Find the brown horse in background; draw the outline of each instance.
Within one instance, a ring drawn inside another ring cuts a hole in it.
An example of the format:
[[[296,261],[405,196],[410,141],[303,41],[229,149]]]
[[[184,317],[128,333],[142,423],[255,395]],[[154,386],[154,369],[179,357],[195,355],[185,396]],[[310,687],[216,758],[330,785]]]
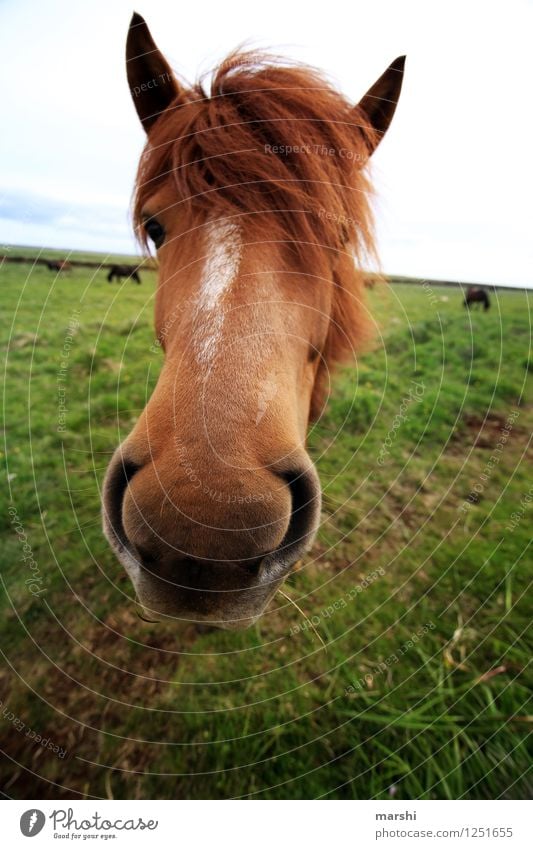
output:
[[[69,261],[63,260],[47,260],[46,263],[47,266],[50,271],[62,272],[66,272],[70,271],[72,267]]]
[[[490,301],[488,293],[486,290],[480,287],[469,287],[464,299],[464,306],[469,308],[474,304],[478,303],[482,305],[485,311],[490,308]]]
[[[140,277],[137,266],[114,264],[110,268],[107,278],[108,282],[112,282],[115,278],[119,283],[122,278],[134,280],[137,284],[141,283]]]
[[[233,53],[215,72],[209,92],[178,82],[156,46],[142,17],[133,15],[127,42],[127,73],[133,101],[149,139],[139,167],[134,218],[142,241],[152,239],[158,252],[159,274],[155,311],[156,332],[165,357],[158,383],[137,424],[115,453],[106,476],[103,495],[104,527],[108,540],[130,576],[141,604],[152,614],[213,623],[226,628],[246,627],[256,620],[314,538],[319,523],[321,498],[318,476],[305,447],[308,423],[322,411],[332,366],[360,349],[371,322],[364,304],[364,276],[359,266],[374,249],[366,165],[393,118],[402,83],[404,57],[394,62],[355,107],[313,70],[248,53]]]

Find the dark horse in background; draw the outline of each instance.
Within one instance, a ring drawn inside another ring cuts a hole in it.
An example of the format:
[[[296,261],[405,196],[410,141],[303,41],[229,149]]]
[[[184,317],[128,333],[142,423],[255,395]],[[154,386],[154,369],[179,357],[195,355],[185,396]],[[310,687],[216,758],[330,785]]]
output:
[[[46,263],[47,266],[50,271],[63,272],[71,270],[71,265],[68,261],[64,260],[47,260]]]
[[[140,276],[136,266],[122,265],[115,264],[111,266],[106,280],[111,283],[115,278],[119,283],[122,278],[134,280],[137,284],[141,284]]]
[[[488,293],[486,290],[480,287],[469,287],[465,296],[464,302],[464,306],[468,308],[477,303],[483,305],[485,311],[490,308],[490,301]]]

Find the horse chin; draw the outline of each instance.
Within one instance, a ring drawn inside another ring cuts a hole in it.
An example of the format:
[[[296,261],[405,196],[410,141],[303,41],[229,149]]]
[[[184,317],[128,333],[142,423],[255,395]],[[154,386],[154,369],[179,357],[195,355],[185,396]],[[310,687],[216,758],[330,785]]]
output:
[[[170,602],[164,605],[165,610],[161,610],[162,606],[159,602],[154,610],[153,603],[142,603],[139,595],[139,601],[143,610],[144,618],[150,621],[190,624],[198,626],[209,626],[215,629],[236,631],[245,630],[254,625],[262,616],[264,609],[247,614],[243,612],[236,612],[228,616],[221,613],[216,616],[204,615],[181,608],[179,603],[175,609]]]
[[[134,584],[138,598],[148,618],[180,621],[188,623],[205,624],[226,630],[243,630],[249,628],[261,617],[283,580],[234,591],[218,591],[198,592],[164,582],[150,575],[141,575],[140,579]]]
[[[119,561],[129,576],[145,618],[150,621],[168,621],[209,625],[224,630],[245,630],[257,622],[283,582],[288,573],[285,565],[282,575],[276,573],[273,563],[273,555],[267,556],[261,569],[262,581],[234,590],[198,592],[161,578],[146,570],[139,562],[137,556],[118,540],[113,531],[107,525],[106,535]]]

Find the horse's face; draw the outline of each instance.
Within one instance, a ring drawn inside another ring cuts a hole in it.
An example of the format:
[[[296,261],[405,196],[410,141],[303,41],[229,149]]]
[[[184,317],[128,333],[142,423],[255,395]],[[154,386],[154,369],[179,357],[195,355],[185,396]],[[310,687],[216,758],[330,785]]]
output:
[[[306,431],[316,398],[335,309],[335,281],[352,272],[353,261],[345,252],[312,250],[308,264],[292,244],[268,235],[276,231],[275,210],[263,215],[211,212],[205,205],[181,202],[174,174],[160,172],[144,186],[138,217],[158,248],[159,276],[155,313],[156,333],[165,357],[156,389],[134,429],[118,449],[110,465],[104,486],[104,527],[108,539],[131,578],[141,603],[150,613],[210,622],[223,627],[246,627],[259,616],[293,566],[313,540],[319,522],[320,490],[317,474],[305,448]],[[152,127],[160,113],[182,95],[141,18],[134,16],[128,41],[128,75],[139,114],[154,146]],[[148,81],[165,78],[166,89],[153,87],[157,97],[146,98]],[[397,100],[400,74],[395,74],[388,100]],[[173,138],[185,131],[174,114]],[[166,118],[163,114],[156,123],[160,130]]]

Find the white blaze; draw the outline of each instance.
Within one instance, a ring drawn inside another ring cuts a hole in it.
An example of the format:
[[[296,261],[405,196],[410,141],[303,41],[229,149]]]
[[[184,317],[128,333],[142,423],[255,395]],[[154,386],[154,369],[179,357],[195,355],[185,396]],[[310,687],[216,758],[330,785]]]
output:
[[[242,253],[242,241],[240,229],[236,224],[223,221],[213,221],[206,225],[207,256],[205,261],[198,299],[194,328],[194,342],[198,361],[209,366],[213,361],[221,340],[225,315],[224,310],[224,298],[238,274]]]

